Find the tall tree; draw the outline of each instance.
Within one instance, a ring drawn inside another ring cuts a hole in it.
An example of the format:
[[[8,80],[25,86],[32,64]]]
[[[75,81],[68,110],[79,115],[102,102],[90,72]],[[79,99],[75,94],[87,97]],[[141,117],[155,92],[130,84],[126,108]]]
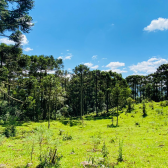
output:
[[[34,4],[34,1],[32,0],[1,0],[0,3],[0,36],[8,37],[11,40],[15,42],[17,46],[20,46],[21,42],[21,41],[23,37],[22,33],[28,33],[33,25],[34,25],[32,22],[32,18],[33,17],[29,16],[29,11],[33,8]],[[7,35],[6,32],[11,32],[11,35]],[[12,4],[12,8],[11,6]]]

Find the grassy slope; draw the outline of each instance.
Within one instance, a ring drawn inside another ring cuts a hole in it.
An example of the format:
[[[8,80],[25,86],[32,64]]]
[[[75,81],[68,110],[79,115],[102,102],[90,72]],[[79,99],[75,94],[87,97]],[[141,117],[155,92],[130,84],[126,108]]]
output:
[[[113,128],[107,128],[107,125],[112,123],[110,119],[88,120],[84,120],[84,124],[71,127],[68,124],[66,125],[58,121],[51,122],[51,131],[53,135],[48,144],[44,140],[43,146],[43,150],[45,150],[49,144],[53,146],[53,145],[57,144],[58,152],[63,155],[63,157],[60,162],[62,168],[77,168],[84,167],[79,164],[83,161],[89,160],[89,157],[96,157],[94,158],[102,157],[101,150],[103,144],[105,140],[109,153],[108,158],[109,163],[117,163],[118,153],[119,139],[122,140],[123,138],[123,157],[124,161],[118,164],[114,167],[136,167],[138,168],[143,167],[156,168],[160,167],[164,168],[168,167],[167,155],[168,153],[168,107],[163,107],[163,114],[158,114],[155,109],[160,108],[159,103],[154,103],[154,110],[150,109],[149,104],[146,104],[148,116],[145,118],[142,117],[142,111],[141,104],[135,106],[135,110],[130,113],[122,113],[119,118],[119,127]],[[38,126],[43,125],[47,128],[47,122],[37,123],[30,122],[17,127],[17,136],[14,138],[10,138],[6,139],[0,147],[0,164],[5,164],[9,167],[23,167],[30,162],[30,154],[32,143],[31,136],[33,136],[32,130]],[[33,157],[33,166],[31,167],[36,167],[39,163],[38,159],[39,155],[39,146],[36,142]],[[73,139],[66,141],[62,141],[63,135],[58,135],[60,129],[64,130],[63,134],[69,133]],[[97,149],[101,149],[96,152],[93,152],[94,145],[100,140],[100,144],[98,144]],[[0,126],[1,133],[4,128]],[[70,154],[74,150],[75,154]],[[134,124],[139,122],[139,125]]]

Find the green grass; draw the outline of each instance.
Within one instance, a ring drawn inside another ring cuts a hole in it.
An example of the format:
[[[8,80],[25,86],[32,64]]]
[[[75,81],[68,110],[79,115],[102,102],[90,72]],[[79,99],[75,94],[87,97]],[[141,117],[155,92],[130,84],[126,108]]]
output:
[[[142,104],[135,105],[134,110],[130,113],[121,113],[119,117],[119,127],[106,127],[111,124],[111,119],[103,119],[102,117],[96,118],[90,115],[85,118],[82,123],[78,120],[73,121],[76,126],[70,126],[70,120],[58,121],[52,121],[50,132],[47,128],[47,122],[36,123],[32,122],[23,123],[21,126],[17,126],[17,132],[16,137],[8,138],[0,140],[0,145],[0,164],[6,164],[8,168],[24,167],[31,162],[30,156],[33,139],[35,140],[35,146],[33,154],[33,167],[36,167],[39,163],[40,148],[38,142],[37,127],[41,126],[45,127],[44,138],[42,145],[42,152],[46,153],[47,148],[56,146],[59,154],[63,156],[60,162],[60,167],[65,168],[78,168],[83,167],[80,163],[84,161],[89,161],[92,157],[96,160],[103,157],[102,154],[102,148],[105,142],[108,153],[106,161],[113,167],[117,168],[132,167],[142,168],[146,167],[153,168],[168,168],[168,162],[167,158],[168,152],[168,107],[163,107],[163,113],[155,109],[162,109],[159,103],[154,103],[154,111],[149,106],[150,102],[146,104],[147,113],[147,117],[142,117]],[[122,149],[123,155],[123,161],[118,163],[119,149],[119,141],[123,141],[123,145]],[[2,132],[6,127],[0,126],[0,132]],[[62,137],[66,137],[71,136],[69,140]],[[113,119],[116,123],[116,118]]]

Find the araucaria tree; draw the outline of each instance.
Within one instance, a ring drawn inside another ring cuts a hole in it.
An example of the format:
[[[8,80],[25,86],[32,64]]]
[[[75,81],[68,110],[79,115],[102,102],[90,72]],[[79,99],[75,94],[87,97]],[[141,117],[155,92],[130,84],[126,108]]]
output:
[[[21,41],[23,37],[22,33],[28,33],[33,25],[34,25],[32,22],[32,18],[33,17],[29,16],[29,11],[33,8],[34,4],[34,1],[32,0],[1,0],[0,3],[0,36],[8,37],[11,40],[15,42],[17,46],[20,46],[21,42]],[[11,32],[10,36],[9,34],[8,36],[6,32]],[[11,5],[13,6],[11,9]]]

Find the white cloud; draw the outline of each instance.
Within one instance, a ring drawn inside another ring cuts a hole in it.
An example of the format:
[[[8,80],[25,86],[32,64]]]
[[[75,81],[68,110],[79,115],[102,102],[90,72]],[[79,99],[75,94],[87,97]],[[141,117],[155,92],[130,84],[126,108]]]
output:
[[[113,69],[113,70],[109,69],[107,70],[101,70],[104,71],[109,72],[111,70],[112,72],[121,73],[127,73],[127,71],[118,69]]]
[[[67,51],[69,51],[68,49]]]
[[[26,39],[28,38],[24,35],[22,35],[21,45],[26,45],[30,42]]]
[[[69,72],[71,69],[72,68],[68,68]]]
[[[23,50],[27,52],[34,50],[28,47]]]
[[[67,56],[65,56],[64,60],[69,59],[70,60],[71,59],[73,55],[70,53],[69,52]]]
[[[111,70],[115,69],[119,67],[125,66],[125,63],[117,62],[111,62],[107,65],[105,66],[111,69]]]
[[[148,61],[144,61],[139,63],[136,65],[129,66],[130,70],[134,72],[134,74],[140,74],[144,73],[147,74],[154,73],[156,70],[160,65],[168,63],[168,60],[160,58],[152,57],[154,58],[149,59]]]
[[[7,44],[8,45],[12,44],[13,46],[15,44],[14,41],[12,41],[7,38],[2,38],[1,40],[0,38],[0,42],[3,43]]]
[[[16,43],[14,41],[10,40],[7,38],[4,38],[0,39],[1,44],[2,43],[6,43],[4,44],[10,45],[10,44],[14,45]],[[24,35],[22,35],[21,38],[22,38],[21,43],[21,45],[26,45],[30,42],[26,39],[28,38]]]
[[[62,52],[61,55],[63,54]]]
[[[111,24],[111,26],[114,26],[114,24]]]
[[[64,60],[69,59],[70,61],[73,55],[70,53],[69,52],[67,56],[65,56]]]
[[[64,57],[60,56],[56,59],[64,59],[62,58]]]
[[[123,69],[123,70],[117,68],[125,66],[125,63],[119,62],[111,62],[107,65],[106,66],[107,68],[111,68],[107,70],[103,70],[103,71],[107,71],[107,72],[111,70],[111,71],[119,73],[126,73],[127,71]]]
[[[93,61],[95,59],[97,59],[97,55],[93,55],[92,57]]]
[[[85,63],[83,64],[89,67],[89,68],[93,66],[93,64],[91,63]]]
[[[127,71],[118,69],[114,69],[111,71],[115,72],[120,73],[127,73]]]
[[[92,69],[96,69],[100,66],[96,65],[92,67],[90,68]]]
[[[151,25],[149,25],[143,29],[145,30],[143,31],[149,31],[149,32],[157,30],[162,30],[160,31],[167,30],[168,28],[168,19],[164,18],[160,18],[162,17],[159,18],[155,20],[152,20],[150,24]]]

